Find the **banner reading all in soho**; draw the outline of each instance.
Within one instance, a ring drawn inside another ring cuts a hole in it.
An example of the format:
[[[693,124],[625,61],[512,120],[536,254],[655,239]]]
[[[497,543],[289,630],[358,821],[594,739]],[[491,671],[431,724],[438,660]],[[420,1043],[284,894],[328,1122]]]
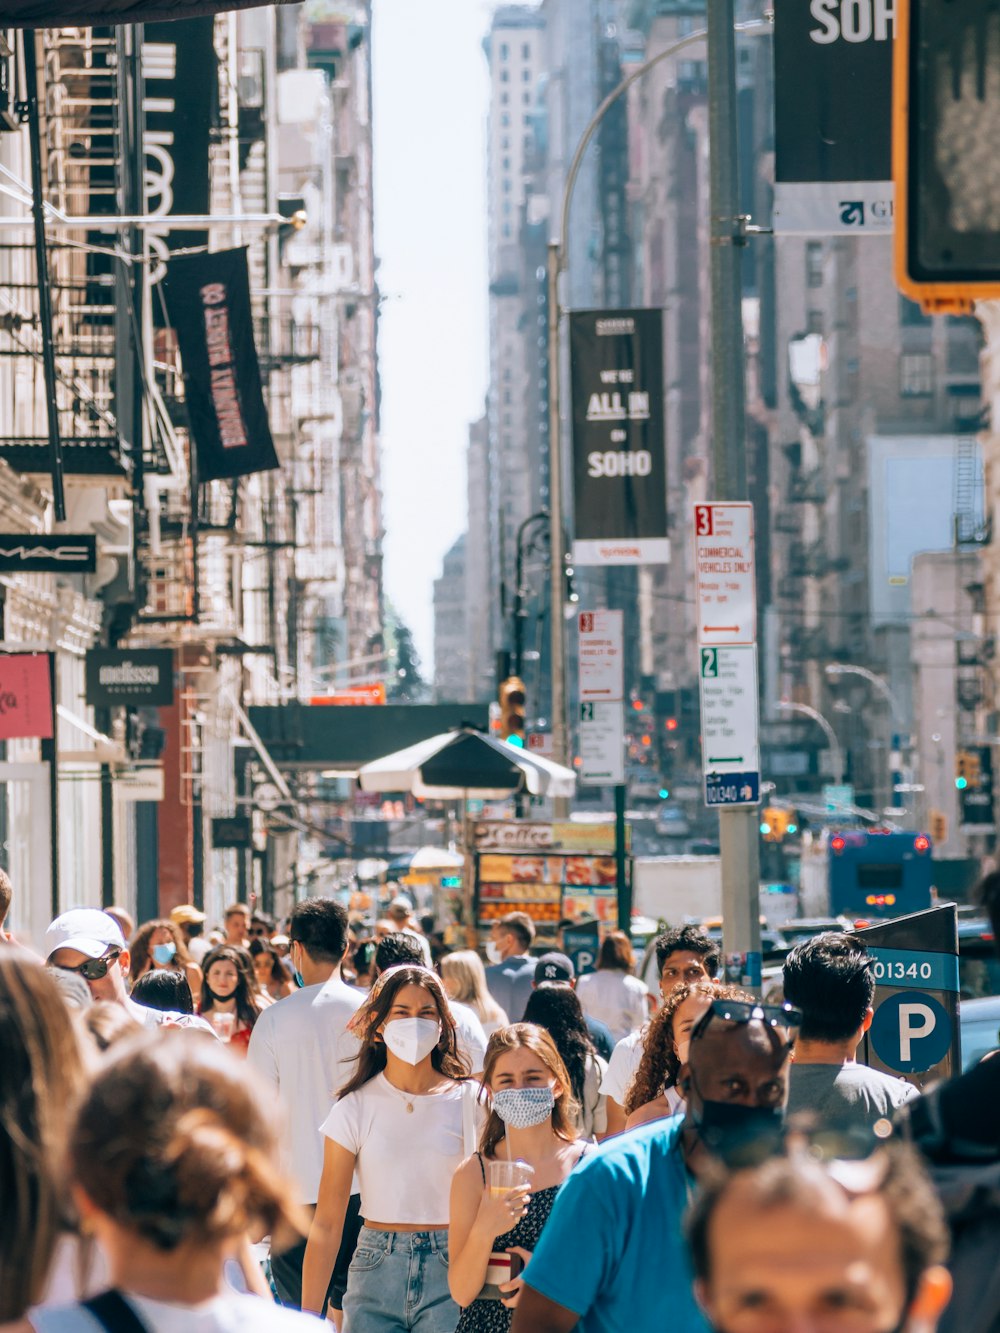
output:
[[[190,427],[197,458],[198,482],[236,477],[279,467],[262,392],[260,369],[253,334],[246,248],[223,251],[171,258],[163,284],[169,317],[177,336],[183,370]]]
[[[667,484],[664,433],[664,391],[662,313],[659,309],[573,312],[570,316],[575,534],[572,558],[577,565],[601,566],[669,563],[670,546],[667,534]]]
[[[895,0],[776,0],[774,30],[775,94],[775,178],[773,231],[786,234],[885,234],[892,230],[893,200],[891,161],[892,54]]]

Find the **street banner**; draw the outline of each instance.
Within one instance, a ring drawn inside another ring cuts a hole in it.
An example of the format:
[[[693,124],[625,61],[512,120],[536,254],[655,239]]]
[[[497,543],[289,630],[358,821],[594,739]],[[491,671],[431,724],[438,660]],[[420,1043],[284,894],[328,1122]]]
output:
[[[44,653],[0,655],[0,740],[26,738],[53,739],[53,706],[49,655]]]
[[[246,248],[237,249],[174,257],[169,261],[163,285],[169,317],[177,337],[183,368],[190,427],[197,457],[198,482],[237,477],[279,467],[263,397],[260,369],[254,341]]]
[[[665,440],[662,312],[656,308],[631,310],[578,312],[570,314],[574,496],[573,560],[577,565],[607,566],[669,563],[670,553],[666,512],[667,481]]]
[[[893,196],[891,163],[892,41],[894,30],[894,0],[776,0],[774,29],[775,95],[775,181],[773,227],[777,234],[847,235],[886,234],[892,230]]]
[[[168,219],[171,215],[208,216],[210,204],[210,179],[209,158],[211,133],[218,120],[218,62],[214,45],[214,20],[209,17],[179,22],[146,24],[143,34],[142,53],[146,205],[151,217]],[[172,248],[208,248],[208,230],[171,231],[165,221],[162,228],[147,227],[144,232],[155,258],[149,273],[154,284],[161,280]],[[160,327],[165,317],[162,302],[153,299],[153,318]]]
[[[171,649],[92,649],[87,652],[85,662],[85,697],[87,705],[104,708],[118,707],[169,706],[174,702],[174,655]]]
[[[260,6],[261,0],[4,0],[2,18],[4,28],[118,25],[199,17]],[[296,0],[268,0],[275,5],[296,3]]]

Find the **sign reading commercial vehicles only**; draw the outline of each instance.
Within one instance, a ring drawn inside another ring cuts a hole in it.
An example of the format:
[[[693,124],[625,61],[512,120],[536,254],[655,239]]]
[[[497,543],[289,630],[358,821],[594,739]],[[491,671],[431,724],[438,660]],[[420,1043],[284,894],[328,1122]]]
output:
[[[713,807],[756,805],[760,797],[760,777],[753,513],[749,503],[708,503],[695,505],[694,518],[703,768],[706,804]]]

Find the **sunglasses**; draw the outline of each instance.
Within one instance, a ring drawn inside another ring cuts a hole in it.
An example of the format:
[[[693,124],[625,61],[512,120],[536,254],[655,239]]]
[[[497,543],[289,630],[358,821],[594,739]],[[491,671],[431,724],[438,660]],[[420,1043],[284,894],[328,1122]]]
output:
[[[712,1150],[729,1170],[738,1170],[756,1167],[774,1157],[788,1157],[807,1160],[823,1166],[850,1193],[865,1193],[879,1185],[887,1170],[887,1156],[882,1150],[887,1140],[894,1135],[890,1121],[881,1120],[870,1126],[828,1126],[815,1124],[807,1117],[795,1117],[774,1129],[756,1133],[751,1137],[725,1139]]]
[[[782,1028],[797,1028],[802,1025],[802,1011],[787,1003],[779,1005],[764,1005],[751,1002],[718,999],[712,1001],[708,1009],[691,1030],[691,1041],[704,1034],[713,1018],[739,1025],[746,1025],[752,1022],[761,1022],[773,1029]]]
[[[251,927],[249,931],[249,936],[252,937],[264,938],[268,936],[268,930],[264,927]]]
[[[96,981],[107,976],[110,966],[119,956],[121,951],[116,949],[99,958],[86,960],[81,964],[74,966],[57,965],[60,970],[77,973],[88,981]]]

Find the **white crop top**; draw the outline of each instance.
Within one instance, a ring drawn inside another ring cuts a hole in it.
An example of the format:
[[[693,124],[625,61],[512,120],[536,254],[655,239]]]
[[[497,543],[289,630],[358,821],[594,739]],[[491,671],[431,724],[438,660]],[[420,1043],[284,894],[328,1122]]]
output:
[[[441,1092],[422,1095],[404,1094],[389,1083],[383,1073],[336,1102],[321,1127],[323,1133],[355,1156],[363,1218],[374,1221],[441,1227],[448,1224],[450,1187],[455,1170],[475,1149],[486,1112],[477,1099],[481,1084],[473,1080],[451,1085]]]

